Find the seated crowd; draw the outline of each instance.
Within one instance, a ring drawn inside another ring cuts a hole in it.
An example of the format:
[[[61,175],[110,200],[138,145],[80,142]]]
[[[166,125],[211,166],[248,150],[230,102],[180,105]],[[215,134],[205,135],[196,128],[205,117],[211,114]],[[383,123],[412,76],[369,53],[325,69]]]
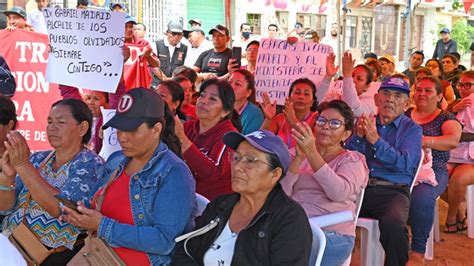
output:
[[[143,88],[125,89],[123,79],[114,94],[91,91],[80,93],[78,89],[61,85],[59,89],[64,99],[53,104],[48,115],[47,138],[53,150],[30,153],[27,142],[18,131],[15,106],[7,96],[0,96],[0,214],[4,215],[2,233],[10,237],[20,225],[26,225],[50,252],[38,263],[42,265],[65,265],[76,258],[90,232],[104,240],[126,265],[275,265],[307,265],[315,260],[312,234],[308,218],[348,210],[357,215],[356,199],[365,191],[359,216],[378,219],[380,228],[380,241],[386,253],[385,265],[402,265],[422,261],[434,217],[434,207],[439,196],[449,203],[445,233],[454,233],[466,230],[466,213],[462,203],[467,186],[474,183],[474,165],[472,155],[474,135],[474,71],[457,72],[456,57],[447,54],[441,61],[431,59],[421,68],[407,76],[388,71],[385,67],[392,57],[384,56],[353,67],[352,55],[346,51],[342,57],[342,90],[335,92],[328,88],[339,68],[335,63],[335,54],[330,54],[326,60],[326,75],[318,85],[307,78],[295,79],[289,89],[289,95],[281,111],[265,92],[259,105],[255,99],[254,65],[258,42],[248,44],[249,65],[237,68],[234,61],[227,58],[226,69],[210,70],[205,74],[207,55],[199,56],[195,67],[180,66],[165,73],[167,78],[157,82],[155,89]],[[351,221],[322,228],[327,241],[321,265],[341,265],[351,256],[355,240],[355,223]],[[101,148],[102,129],[115,128],[121,149],[104,159],[97,155]],[[215,49],[208,50],[208,54],[227,56],[228,29],[220,24],[211,30]],[[116,109],[116,115],[105,124],[102,120],[100,107]],[[198,212],[195,192],[211,200],[202,213]],[[415,177],[420,164],[427,165],[429,170]],[[61,197],[78,203],[77,208],[64,204]],[[149,62],[159,63],[153,55],[147,55]],[[411,240],[407,231],[409,218],[411,222]]]

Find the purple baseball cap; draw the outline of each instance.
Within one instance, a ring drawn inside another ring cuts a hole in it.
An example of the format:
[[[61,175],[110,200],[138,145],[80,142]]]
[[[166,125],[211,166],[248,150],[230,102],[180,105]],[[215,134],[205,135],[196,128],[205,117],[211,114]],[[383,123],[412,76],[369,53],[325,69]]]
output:
[[[223,137],[223,142],[228,146],[234,150],[236,150],[242,141],[247,141],[251,145],[257,149],[266,153],[272,154],[276,156],[280,163],[283,168],[284,175],[287,173],[291,160],[289,151],[282,139],[270,131],[266,130],[259,130],[250,133],[246,135],[236,132],[230,132],[226,133]]]
[[[396,77],[387,77],[382,83],[379,89],[379,91],[382,89],[395,90],[403,93],[410,94],[410,90],[409,86],[402,78]]]

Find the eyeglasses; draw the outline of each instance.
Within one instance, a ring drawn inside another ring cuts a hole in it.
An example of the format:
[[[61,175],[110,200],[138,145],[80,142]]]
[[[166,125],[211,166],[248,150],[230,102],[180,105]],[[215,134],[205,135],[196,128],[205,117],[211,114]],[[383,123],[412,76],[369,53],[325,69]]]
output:
[[[318,116],[315,124],[319,127],[323,127],[327,122],[328,124],[330,129],[337,129],[341,127],[344,123],[343,121],[336,119],[331,119],[329,120],[322,116]]]
[[[258,163],[262,163],[270,166],[272,165],[268,163],[261,160],[260,159],[250,155],[242,155],[236,152],[231,152],[229,155],[229,160],[232,165],[234,165],[240,162],[242,162],[243,167],[247,169],[252,169],[256,167]]]
[[[258,52],[258,48],[250,48],[246,49],[246,51],[251,52]]]
[[[474,85],[474,83],[467,82],[465,83],[459,83],[457,84],[457,88],[461,90],[469,90],[472,88],[470,87]]]

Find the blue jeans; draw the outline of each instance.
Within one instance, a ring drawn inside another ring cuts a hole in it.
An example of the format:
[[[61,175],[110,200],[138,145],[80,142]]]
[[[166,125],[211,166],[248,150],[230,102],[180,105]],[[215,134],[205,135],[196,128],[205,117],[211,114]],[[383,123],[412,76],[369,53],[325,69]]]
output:
[[[447,186],[448,180],[448,174],[440,171],[435,171],[436,178],[439,186],[434,187],[428,184],[423,183],[416,186],[414,188],[411,195],[409,216],[410,217],[412,232],[412,238],[411,249],[416,252],[424,254],[426,250],[426,244],[433,224],[434,216],[434,208],[436,203],[436,199],[443,193]]]
[[[352,251],[354,246],[355,241],[355,237],[347,235],[338,234],[333,231],[329,231],[323,230],[326,237],[326,245],[322,260],[321,265],[329,265],[327,266],[341,265],[348,258]]]

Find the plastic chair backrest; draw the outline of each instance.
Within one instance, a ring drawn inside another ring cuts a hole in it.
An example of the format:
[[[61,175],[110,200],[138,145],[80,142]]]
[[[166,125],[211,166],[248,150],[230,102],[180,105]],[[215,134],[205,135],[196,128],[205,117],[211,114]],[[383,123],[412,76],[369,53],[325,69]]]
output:
[[[413,189],[418,175],[422,167],[423,162],[425,153],[424,152],[422,148],[421,153],[421,159],[420,161],[417,169],[412,182],[410,186],[410,195]]]
[[[363,188],[360,192],[356,199],[355,204],[355,208],[356,206],[355,212],[354,223],[357,224],[357,220],[359,216],[360,212],[364,197],[365,192],[365,188]]]
[[[311,254],[310,258],[309,265],[314,265],[318,266],[322,264],[321,263],[326,245],[326,238],[324,233],[320,227],[315,223],[312,222],[312,218],[309,218],[309,221],[311,228],[313,236],[313,240]]]
[[[207,206],[210,201],[208,199],[201,195],[197,193],[196,194],[196,201],[197,207],[195,210],[194,217],[200,216]]]

